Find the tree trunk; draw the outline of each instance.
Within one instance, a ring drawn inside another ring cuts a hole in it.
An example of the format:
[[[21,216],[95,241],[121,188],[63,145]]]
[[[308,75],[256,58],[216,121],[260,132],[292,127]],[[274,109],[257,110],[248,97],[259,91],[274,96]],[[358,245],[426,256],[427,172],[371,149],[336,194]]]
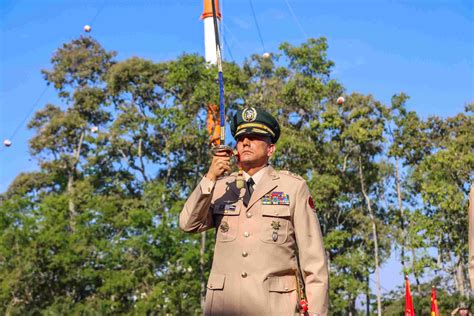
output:
[[[365,185],[365,180],[363,175],[361,158],[359,155],[359,173],[361,188],[363,194],[365,199],[371,222],[372,226],[372,231],[374,242],[375,271],[376,283],[377,308],[377,315],[380,316],[382,315],[381,306],[381,287],[380,280],[379,261],[379,257],[378,240],[376,223],[375,216],[372,209],[370,197],[368,196]]]
[[[464,284],[465,284],[465,276],[462,262],[462,258],[459,254],[456,259],[456,281],[457,289],[458,293],[462,296],[466,296]]]
[[[366,316],[370,316],[370,279],[368,274],[366,280],[367,285],[366,292]]]
[[[73,196],[74,194],[74,185],[77,168],[78,162],[79,164],[81,150],[85,135],[85,131],[83,129],[81,132],[80,138],[75,151],[73,160],[72,165],[68,167],[68,181],[67,185],[68,201],[68,205],[70,221],[70,227],[71,231],[75,231],[75,221],[77,216],[77,212],[76,207]]]
[[[350,316],[355,316],[357,315],[356,302],[356,298],[355,298],[351,296],[350,295],[349,300],[348,312],[347,315]]]
[[[413,272],[417,286],[417,295],[421,297],[422,293],[420,280],[419,279],[419,275],[416,269],[416,262],[417,258],[416,253],[414,248],[411,248],[412,254],[412,266]]]
[[[71,231],[75,231],[75,220],[77,215],[76,208],[73,197],[74,191],[74,171],[70,170],[68,174],[67,190],[68,196],[68,204],[69,212],[70,224],[69,224]]]
[[[145,165],[143,158],[142,142],[142,138],[139,139],[138,148],[138,155],[140,163],[140,166],[139,171],[140,171],[145,182],[149,182],[149,179],[146,174]],[[167,182],[169,178],[170,169],[169,162],[167,162],[168,164],[168,169]]]

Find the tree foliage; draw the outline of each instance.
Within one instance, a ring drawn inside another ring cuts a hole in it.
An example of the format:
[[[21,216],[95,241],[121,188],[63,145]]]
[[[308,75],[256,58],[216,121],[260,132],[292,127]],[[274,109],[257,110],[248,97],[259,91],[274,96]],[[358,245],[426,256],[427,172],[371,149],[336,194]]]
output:
[[[214,239],[184,234],[177,228],[177,218],[186,198],[208,168],[209,153],[205,124],[207,103],[218,102],[217,70],[196,54],[183,54],[175,60],[159,63],[137,57],[117,61],[115,52],[107,51],[91,37],[82,37],[66,44],[55,52],[51,60],[51,69],[43,71],[45,80],[57,90],[60,104],[48,104],[36,113],[28,126],[36,132],[30,141],[30,153],[38,162],[38,172],[20,173],[0,199],[0,314],[162,314],[193,315],[201,312],[201,287],[199,275],[210,269]],[[225,63],[225,98],[229,116],[244,103],[266,108],[277,117],[282,127],[282,136],[272,164],[280,169],[288,169],[305,177],[315,200],[331,271],[331,310],[334,315],[355,314],[361,300],[366,310],[375,311],[373,282],[379,268],[395,251],[404,263],[404,273],[413,273],[418,279],[434,269],[447,281],[446,295],[464,295],[467,288],[466,267],[467,254],[466,221],[467,193],[474,169],[472,104],[455,117],[422,119],[406,108],[408,97],[402,93],[394,96],[391,105],[384,105],[372,96],[352,92],[341,105],[335,101],[346,89],[330,75],[334,64],[328,57],[326,38],[317,38],[299,45],[281,44],[280,51],[269,58],[252,55],[241,65]],[[391,310],[398,297],[392,293],[380,301],[384,309]],[[419,296],[425,295],[424,285],[418,282]],[[207,251],[200,254],[203,240]]]

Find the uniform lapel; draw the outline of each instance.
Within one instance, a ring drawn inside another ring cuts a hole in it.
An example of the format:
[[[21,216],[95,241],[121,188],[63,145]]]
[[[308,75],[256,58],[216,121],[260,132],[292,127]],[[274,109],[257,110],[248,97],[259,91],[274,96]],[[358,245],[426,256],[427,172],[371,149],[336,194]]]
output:
[[[266,194],[278,186],[277,181],[276,181],[279,177],[275,170],[271,166],[268,166],[265,172],[262,176],[253,193],[249,202],[247,209],[251,208],[252,206]]]

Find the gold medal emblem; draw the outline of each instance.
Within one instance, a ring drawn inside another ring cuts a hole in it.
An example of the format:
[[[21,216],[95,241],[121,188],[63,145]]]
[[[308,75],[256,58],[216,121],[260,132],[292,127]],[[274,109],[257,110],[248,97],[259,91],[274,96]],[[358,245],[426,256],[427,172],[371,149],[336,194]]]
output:
[[[226,233],[229,229],[229,225],[226,221],[222,221],[224,222],[221,222],[220,226],[220,230],[224,233]]]
[[[280,222],[278,221],[272,221],[272,224],[271,225],[274,230],[279,230],[280,228]]]
[[[272,239],[275,243],[278,239],[278,230],[279,230],[281,226],[279,221],[272,221],[271,227],[273,228]]]
[[[248,107],[244,109],[242,113],[242,119],[246,122],[251,122],[255,121],[255,120],[257,116],[257,112],[255,108],[251,107]]]

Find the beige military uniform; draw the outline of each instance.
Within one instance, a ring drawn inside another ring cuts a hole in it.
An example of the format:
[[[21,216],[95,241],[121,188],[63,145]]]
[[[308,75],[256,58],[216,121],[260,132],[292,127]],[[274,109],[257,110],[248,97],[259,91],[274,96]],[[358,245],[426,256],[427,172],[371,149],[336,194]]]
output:
[[[469,225],[468,235],[469,257],[469,277],[471,286],[471,290],[474,291],[474,183],[471,184],[471,188],[469,196],[468,221]]]
[[[310,315],[328,315],[328,270],[320,226],[316,215],[311,205],[309,190],[303,178],[284,172],[278,172],[269,166],[264,169],[246,208],[242,202],[246,189],[236,188],[236,174],[218,180],[215,184],[205,177],[188,199],[180,215],[180,227],[187,232],[200,232],[216,227],[216,242],[213,263],[207,287],[205,315],[291,315],[298,314],[298,298],[295,272],[298,268],[298,261],[305,283]]]

